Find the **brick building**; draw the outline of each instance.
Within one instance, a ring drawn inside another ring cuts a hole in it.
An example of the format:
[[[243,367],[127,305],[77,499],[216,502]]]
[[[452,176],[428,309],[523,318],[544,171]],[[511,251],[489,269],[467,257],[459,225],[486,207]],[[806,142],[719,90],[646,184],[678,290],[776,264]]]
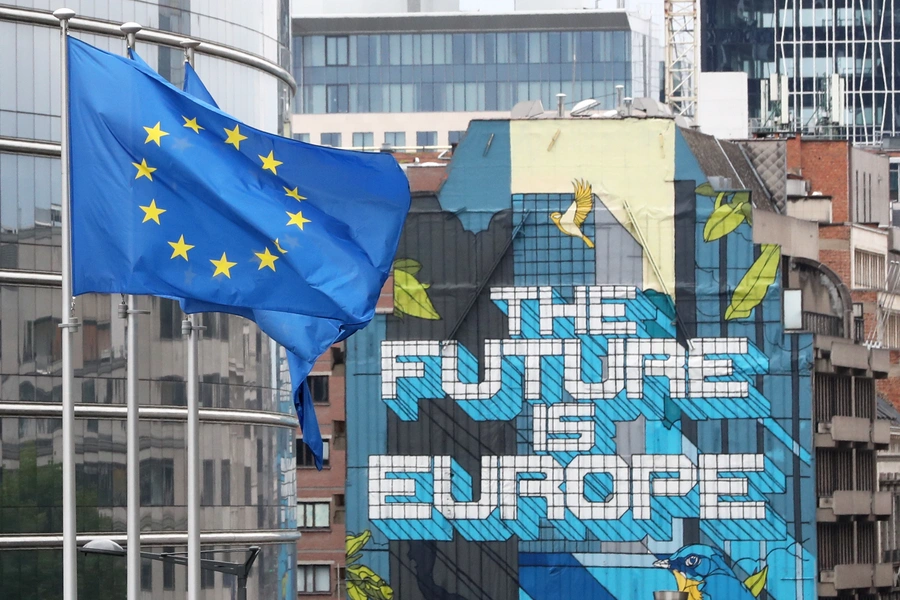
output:
[[[296,443],[297,470],[297,523],[302,535],[297,547],[297,574],[298,594],[305,598],[346,599],[345,582],[346,545],[345,504],[347,465],[347,434],[345,412],[346,386],[344,356],[347,347],[343,342],[336,345],[318,360],[308,380],[323,438],[325,454],[323,471],[316,471],[313,457],[303,442],[298,428]],[[445,179],[449,153],[420,153],[416,154],[397,154],[396,158],[408,175],[412,195],[435,193]],[[375,311],[380,315],[393,313],[393,278],[389,277]]]

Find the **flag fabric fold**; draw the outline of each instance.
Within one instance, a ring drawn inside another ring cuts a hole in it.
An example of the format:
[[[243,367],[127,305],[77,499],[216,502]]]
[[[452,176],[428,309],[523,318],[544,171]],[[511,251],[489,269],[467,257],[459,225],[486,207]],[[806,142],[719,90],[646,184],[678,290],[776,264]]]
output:
[[[165,81],[133,52],[129,61],[70,38],[70,121],[73,264],[73,286],[76,294],[92,292],[150,294],[179,300],[185,313],[226,312],[254,320],[263,332],[285,347],[292,384],[292,395],[304,439],[321,470],[323,444],[306,378],[317,358],[333,344],[365,326],[374,314],[374,306],[390,268],[409,205],[409,191],[405,176],[391,157],[315,147],[255,130],[222,112],[189,63],[185,65],[184,92]]]

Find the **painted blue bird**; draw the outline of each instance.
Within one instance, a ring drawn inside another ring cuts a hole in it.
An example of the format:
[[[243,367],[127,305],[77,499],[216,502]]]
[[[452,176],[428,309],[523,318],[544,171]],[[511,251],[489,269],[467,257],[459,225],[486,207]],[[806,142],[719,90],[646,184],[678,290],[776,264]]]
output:
[[[679,591],[688,593],[689,600],[755,600],[765,587],[768,570],[767,566],[752,575],[742,582],[729,565],[722,550],[706,545],[696,544],[683,547],[666,559],[655,561],[654,566],[670,570],[675,577]]]

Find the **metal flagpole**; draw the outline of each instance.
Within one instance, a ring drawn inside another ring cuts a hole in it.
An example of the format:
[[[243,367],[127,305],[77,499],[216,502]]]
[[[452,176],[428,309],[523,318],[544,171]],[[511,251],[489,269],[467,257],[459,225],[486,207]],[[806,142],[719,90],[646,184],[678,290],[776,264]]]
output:
[[[127,580],[127,600],[139,600],[141,596],[140,499],[140,478],[139,441],[140,437],[139,416],[139,403],[137,393],[137,350],[136,346],[137,328],[137,315],[150,313],[136,309],[136,301],[134,295],[128,295],[119,306],[119,317],[127,319],[126,335],[127,355],[127,476],[126,484],[127,492],[126,530],[127,534]],[[120,26],[120,30],[125,34],[127,47],[134,48],[136,33],[143,28],[139,23],[129,22]]]
[[[60,21],[61,93],[61,229],[62,311],[60,327],[62,331],[62,417],[63,443],[62,451],[63,525],[63,600],[77,600],[76,492],[75,483],[75,417],[73,396],[72,335],[79,324],[74,315],[74,300],[72,296],[71,261],[71,241],[69,211],[69,182],[68,53],[67,42],[69,21],[75,14],[74,10],[61,8],[52,13]]]
[[[187,315],[182,323],[182,334],[187,335],[188,345],[187,380],[187,397],[188,411],[186,429],[188,488],[187,494],[188,544],[187,558],[188,580],[187,600],[200,600],[201,559],[200,546],[200,525],[199,520],[200,506],[199,473],[200,469],[199,446],[199,405],[198,382],[198,338],[202,327],[197,326],[195,315]],[[184,49],[186,59],[193,68],[194,50],[201,43],[191,40],[186,40],[180,43]]]

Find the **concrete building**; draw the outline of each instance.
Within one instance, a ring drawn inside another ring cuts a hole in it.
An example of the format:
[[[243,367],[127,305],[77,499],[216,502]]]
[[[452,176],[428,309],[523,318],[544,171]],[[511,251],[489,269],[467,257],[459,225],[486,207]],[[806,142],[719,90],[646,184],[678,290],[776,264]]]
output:
[[[624,10],[598,11],[487,13],[436,13],[424,12],[396,14],[333,15],[328,2],[328,14],[316,13],[293,18],[293,69],[300,88],[293,105],[292,131],[295,138],[326,145],[367,149],[448,147],[458,142],[472,118],[505,118],[517,102],[540,100],[546,108],[556,106],[558,93],[564,93],[569,109],[581,100],[593,98],[606,108],[616,108],[620,97],[659,95],[661,49],[651,34],[650,22]]]
[[[12,600],[50,600],[62,598],[61,507],[60,249],[60,105],[59,25],[49,12],[60,5],[41,0],[23,0],[0,6],[0,50],[5,58],[0,68],[0,460],[0,597]],[[201,537],[205,549],[221,549],[220,559],[240,560],[249,544],[263,546],[248,582],[249,599],[294,598],[296,591],[296,546],[294,449],[296,414],[275,366],[273,345],[252,323],[227,315],[209,314],[202,317],[205,332],[200,343]],[[293,81],[289,73],[289,15],[286,2],[271,0],[256,2],[120,1],[69,3],[80,14],[71,24],[72,35],[116,54],[126,49],[118,24],[135,20],[146,28],[138,38],[137,52],[175,84],[181,84],[183,55],[179,42],[188,37],[204,41],[197,53],[196,68],[223,109],[258,128],[276,133],[282,126]],[[117,315],[118,297],[90,295],[76,298],[76,315],[83,325],[74,337],[77,518],[80,544],[89,536],[109,536],[123,544],[126,536],[125,323]],[[142,542],[148,552],[186,550],[185,391],[186,350],[178,305],[168,300],[141,298],[138,306],[152,313],[138,318],[139,399],[141,404],[140,475]],[[119,557],[79,556],[79,597],[125,597],[125,561]],[[143,597],[164,600],[184,597],[187,576],[183,567],[145,560],[141,569]],[[205,598],[229,597],[235,593],[235,578],[205,571],[201,582]]]

